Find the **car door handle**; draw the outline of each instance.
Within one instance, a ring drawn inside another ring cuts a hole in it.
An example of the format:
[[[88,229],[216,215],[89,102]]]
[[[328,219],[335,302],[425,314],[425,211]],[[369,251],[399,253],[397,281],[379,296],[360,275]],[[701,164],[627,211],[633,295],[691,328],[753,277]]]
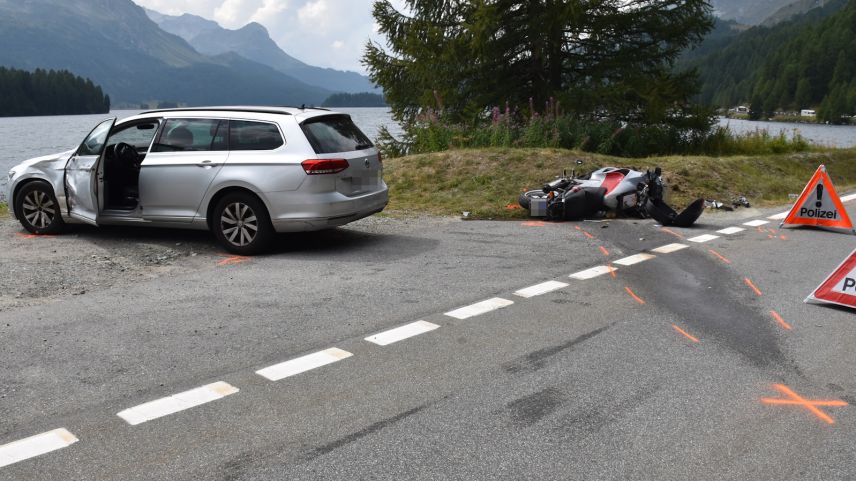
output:
[[[212,167],[214,164],[215,163],[211,160],[204,160],[197,164],[200,167]]]

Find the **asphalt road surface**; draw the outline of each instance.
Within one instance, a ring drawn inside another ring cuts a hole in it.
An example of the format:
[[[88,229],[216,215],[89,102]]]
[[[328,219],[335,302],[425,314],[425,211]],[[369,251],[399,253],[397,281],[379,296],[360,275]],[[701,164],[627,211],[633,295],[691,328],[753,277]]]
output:
[[[332,231],[288,237],[274,254],[251,259],[219,257],[213,248],[178,268],[75,295],[69,294],[0,311],[0,479],[84,479],[88,480],[471,479],[839,480],[856,478],[856,317],[851,310],[804,304],[803,300],[856,246],[856,236],[811,229],[778,229],[777,209],[704,216],[694,229],[664,229],[649,220],[567,223],[459,221],[444,219],[366,221]],[[34,258],[62,255],[66,240],[58,238],[16,239]],[[74,248],[79,251],[129,231],[78,229]],[[191,233],[131,231],[161,242],[208,243],[207,237]]]

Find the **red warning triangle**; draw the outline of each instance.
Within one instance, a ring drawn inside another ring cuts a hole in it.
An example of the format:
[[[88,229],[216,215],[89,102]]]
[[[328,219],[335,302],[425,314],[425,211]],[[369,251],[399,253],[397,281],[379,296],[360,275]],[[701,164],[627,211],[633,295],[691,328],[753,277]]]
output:
[[[793,206],[781,225],[807,225],[848,230],[856,233],[853,229],[853,225],[826,171],[825,166],[821,164]]]
[[[818,288],[804,300],[806,302],[829,303],[854,308],[856,308],[856,251],[855,249]]]

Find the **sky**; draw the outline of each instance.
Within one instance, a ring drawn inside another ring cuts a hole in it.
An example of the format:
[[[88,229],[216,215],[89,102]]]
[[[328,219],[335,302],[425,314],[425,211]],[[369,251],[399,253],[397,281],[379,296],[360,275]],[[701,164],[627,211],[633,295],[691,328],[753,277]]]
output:
[[[273,40],[288,54],[311,65],[365,73],[365,69],[359,62],[368,39],[382,40],[376,33],[376,25],[371,14],[373,0],[133,0],[139,5],[169,15],[194,14],[217,22],[225,28],[238,29],[251,22],[258,22],[267,28]],[[404,1],[397,0],[392,3],[399,8]]]

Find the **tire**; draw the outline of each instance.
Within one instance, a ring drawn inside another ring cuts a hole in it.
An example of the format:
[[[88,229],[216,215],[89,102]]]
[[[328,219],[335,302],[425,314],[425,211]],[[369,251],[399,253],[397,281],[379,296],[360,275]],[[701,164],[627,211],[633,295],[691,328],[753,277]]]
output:
[[[274,232],[268,212],[262,202],[256,197],[247,193],[232,193],[224,196],[215,206],[211,223],[211,227],[219,243],[229,252],[240,255],[255,255],[263,252],[268,248],[274,237]]]
[[[36,181],[25,184],[16,195],[13,208],[20,222],[25,229],[33,234],[40,235],[56,234],[62,231],[64,227],[64,222],[61,215],[61,209],[51,186],[43,181]]]
[[[530,199],[535,198],[546,198],[547,194],[543,192],[543,190],[539,189],[525,192],[520,194],[518,201],[519,205],[526,210],[530,210],[530,206],[531,204]]]

